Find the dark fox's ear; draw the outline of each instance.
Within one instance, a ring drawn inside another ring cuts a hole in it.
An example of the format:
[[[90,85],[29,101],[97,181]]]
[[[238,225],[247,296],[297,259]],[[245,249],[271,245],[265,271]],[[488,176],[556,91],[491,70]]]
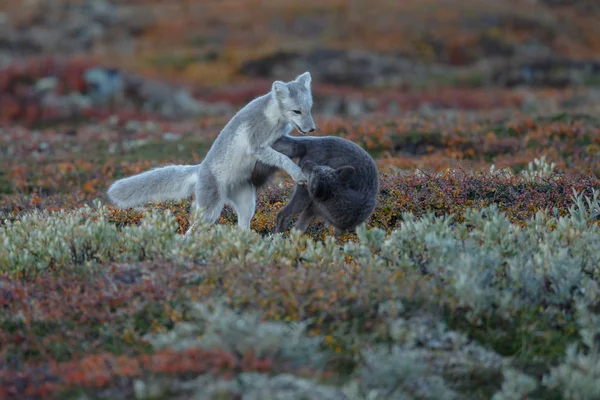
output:
[[[311,76],[310,72],[307,71],[296,78],[296,82],[297,81],[301,83],[308,89],[310,88],[311,82]]]
[[[343,182],[345,182],[351,179],[355,172],[355,171],[354,167],[350,166],[345,166],[337,169],[336,171],[340,180]]]
[[[312,194],[315,199],[323,201],[328,199],[330,197],[331,191],[330,185],[323,181],[319,181],[310,189],[314,190]]]
[[[303,172],[311,173],[313,170],[317,165],[317,164],[312,161],[307,160],[302,163],[302,167]]]
[[[288,95],[289,95],[289,90],[285,82],[279,81],[274,81],[272,85],[272,90],[271,90],[273,94],[276,99],[281,99]]]

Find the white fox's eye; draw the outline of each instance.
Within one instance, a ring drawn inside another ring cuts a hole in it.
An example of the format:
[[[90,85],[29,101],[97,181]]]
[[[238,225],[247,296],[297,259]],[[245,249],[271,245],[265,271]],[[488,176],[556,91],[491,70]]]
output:
[[[301,111],[299,110],[294,110],[292,111],[296,114],[301,114]]]

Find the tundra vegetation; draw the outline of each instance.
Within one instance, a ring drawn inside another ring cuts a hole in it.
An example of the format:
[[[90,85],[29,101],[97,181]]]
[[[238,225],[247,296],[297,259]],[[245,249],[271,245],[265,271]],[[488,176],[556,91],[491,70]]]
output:
[[[0,399],[413,399],[516,399],[591,400],[600,398],[600,132],[596,65],[568,64],[547,69],[524,62],[498,75],[486,61],[498,52],[518,55],[533,51],[524,38],[534,35],[541,46],[564,59],[599,54],[597,11],[594,1],[575,1],[577,6],[562,8],[544,0],[513,9],[512,0],[489,8],[477,0],[460,2],[472,12],[441,10],[435,1],[375,2],[306,1],[301,4],[274,2],[257,16],[279,23],[256,31],[231,1],[166,7],[153,15],[131,12],[155,0],[136,0],[111,17],[116,6],[95,9],[77,1],[56,11],[71,17],[51,34],[66,37],[24,47],[36,38],[17,28],[7,38],[34,53],[55,42],[70,50],[93,45],[67,35],[82,13],[101,13],[97,41],[135,42],[156,44],[155,54],[136,54],[135,60],[113,57],[122,70],[141,74],[124,76],[125,95],[102,104],[85,81],[91,66],[100,77],[105,64],[92,57],[14,59],[1,69],[0,100]],[[294,182],[281,173],[259,194],[251,232],[237,229],[235,212],[226,207],[217,225],[200,227],[187,238],[191,201],[155,203],[136,209],[118,209],[107,203],[105,191],[114,180],[162,165],[198,163],[235,109],[266,89],[277,73],[263,68],[261,62],[305,69],[300,59],[314,60],[316,134],[341,136],[360,144],[372,154],[379,166],[380,189],[376,211],[356,233],[334,238],[332,230],[317,222],[304,234],[272,235],[276,216],[289,198]],[[412,69],[363,52],[363,67],[392,72],[382,86],[369,82],[332,82],[327,57],[352,63],[342,44],[383,54],[399,45],[405,56],[434,67]],[[9,8],[10,22],[45,29],[61,18],[39,5],[36,19]],[[300,34],[308,40],[295,55],[271,54],[276,45]],[[521,89],[506,88],[515,71],[529,71],[537,81],[520,81]],[[164,82],[174,76],[186,83],[196,101]],[[304,54],[312,39],[337,48],[336,52],[317,50]],[[394,86],[393,76],[409,76],[416,87]],[[401,15],[405,20],[386,36],[381,34]],[[0,43],[2,56],[18,48]],[[233,31],[228,41],[218,36]]]
[[[479,171],[382,168],[378,206],[365,226],[336,240],[322,224],[314,224],[307,234],[271,235],[276,215],[289,196],[294,182],[282,176],[260,194],[251,233],[236,229],[234,212],[226,210],[217,226],[199,228],[193,236],[183,236],[189,224],[190,202],[159,203],[138,210],[113,208],[102,201],[102,188],[115,177],[159,161],[142,157],[156,150],[144,144],[126,155],[105,154],[108,161],[76,160],[14,165],[9,170],[0,231],[0,279],[2,363],[0,386],[5,397],[38,398],[52,394],[66,398],[174,398],[192,393],[201,398],[233,398],[241,394],[262,399],[287,394],[307,398],[537,398],[592,399],[600,395],[600,313],[600,252],[600,184],[593,174],[562,172],[545,158],[537,158],[516,174],[510,167]],[[578,121],[547,121],[537,130],[576,129]],[[394,133],[393,140],[431,139],[431,134]],[[586,127],[583,132],[598,139],[598,127]],[[438,134],[438,146],[450,152],[443,136]],[[585,160],[561,159],[566,166]],[[567,153],[570,158],[588,154],[583,151]],[[553,148],[569,145],[565,138]],[[349,130],[360,138],[360,127]],[[515,138],[529,135],[515,130]]]

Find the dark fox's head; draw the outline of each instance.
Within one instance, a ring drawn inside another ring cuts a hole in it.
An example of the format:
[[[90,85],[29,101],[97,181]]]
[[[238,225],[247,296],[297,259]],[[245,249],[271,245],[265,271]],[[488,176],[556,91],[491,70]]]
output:
[[[302,165],[302,170],[308,177],[308,181],[306,188],[313,199],[321,201],[328,200],[337,188],[344,187],[350,180],[353,176],[356,170],[351,166],[345,166],[335,169],[325,165],[318,165],[311,161],[305,161]]]
[[[316,127],[311,112],[313,102],[311,91],[311,76],[309,72],[305,72],[290,82],[275,81],[272,86],[272,94],[277,103],[280,112],[285,121],[294,125],[297,130],[303,134],[315,131]]]

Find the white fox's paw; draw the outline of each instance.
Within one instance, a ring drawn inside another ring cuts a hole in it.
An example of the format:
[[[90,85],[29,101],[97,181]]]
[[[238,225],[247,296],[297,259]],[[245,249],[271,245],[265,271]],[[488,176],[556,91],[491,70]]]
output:
[[[308,181],[308,179],[306,175],[302,172],[301,172],[293,176],[294,181],[299,185],[306,185]]]
[[[193,222],[188,229],[184,235],[186,237],[190,236],[193,232],[195,228],[196,223],[194,222]]]

